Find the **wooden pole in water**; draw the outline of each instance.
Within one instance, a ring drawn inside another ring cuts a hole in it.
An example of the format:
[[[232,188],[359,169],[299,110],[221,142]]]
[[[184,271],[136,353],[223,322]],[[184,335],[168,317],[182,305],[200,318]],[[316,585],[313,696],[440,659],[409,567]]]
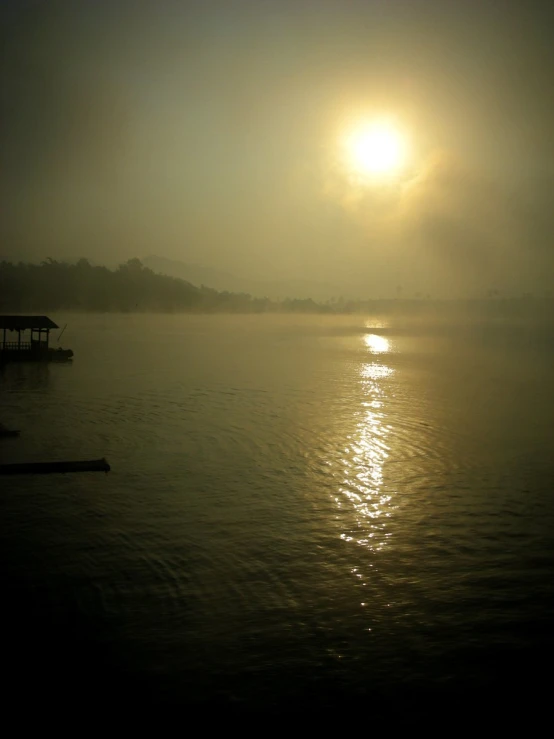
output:
[[[97,460],[82,461],[50,462],[20,463],[4,464],[0,465],[0,475],[29,474],[43,474],[58,473],[81,472],[109,472],[111,468],[105,458]]]

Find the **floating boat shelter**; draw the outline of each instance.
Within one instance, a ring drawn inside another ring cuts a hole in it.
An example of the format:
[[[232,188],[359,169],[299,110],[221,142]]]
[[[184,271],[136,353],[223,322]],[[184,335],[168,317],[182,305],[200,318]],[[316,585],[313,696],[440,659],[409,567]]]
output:
[[[49,347],[49,335],[51,330],[59,328],[51,319],[46,316],[0,315],[0,329],[1,333],[0,352],[0,364],[13,361],[70,361],[73,356],[73,351],[60,348],[56,349]],[[13,334],[17,333],[17,340]]]

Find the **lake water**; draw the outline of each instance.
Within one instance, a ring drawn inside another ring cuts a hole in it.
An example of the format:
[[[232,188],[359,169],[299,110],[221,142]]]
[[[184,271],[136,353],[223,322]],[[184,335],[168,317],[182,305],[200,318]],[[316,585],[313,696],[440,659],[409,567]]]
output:
[[[411,716],[431,709],[437,698],[462,706],[500,691],[515,699],[530,687],[538,701],[553,651],[554,581],[554,387],[554,332],[547,324],[483,323],[450,326],[360,317],[51,316],[67,328],[60,343],[76,352],[72,365],[10,365],[0,375],[0,421],[21,431],[21,438],[0,440],[0,462],[108,458],[112,472],[0,478],[1,553],[0,576],[5,644],[3,662],[14,701],[60,696],[83,705],[168,705],[241,713],[355,709]]]

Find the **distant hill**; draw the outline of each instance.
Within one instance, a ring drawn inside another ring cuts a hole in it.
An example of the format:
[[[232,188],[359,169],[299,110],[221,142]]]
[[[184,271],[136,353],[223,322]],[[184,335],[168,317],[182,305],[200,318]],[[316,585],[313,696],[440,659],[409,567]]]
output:
[[[248,283],[227,272],[195,264],[191,264],[154,255],[150,255],[141,259],[144,266],[157,273],[179,278],[198,286],[203,285],[219,290],[225,290],[235,292],[248,292],[247,285]]]
[[[258,297],[267,297],[273,300],[281,300],[287,298],[326,300],[340,295],[342,291],[339,287],[313,281],[301,280],[275,281],[253,280],[245,279],[224,271],[154,255],[150,255],[141,260],[144,265],[157,273],[179,278],[198,286],[203,285],[221,291],[227,291],[237,293],[246,293]]]
[[[333,309],[330,305],[319,303],[311,299],[294,298],[277,301],[240,292],[220,291],[205,285],[197,286],[182,278],[156,273],[134,257],[112,270],[104,266],[93,266],[85,257],[74,263],[61,262],[48,257],[39,264],[0,261],[0,312],[11,313],[27,312],[36,315],[45,310],[76,310],[100,312],[184,312],[207,313],[260,313],[275,312],[298,313],[330,313]]]

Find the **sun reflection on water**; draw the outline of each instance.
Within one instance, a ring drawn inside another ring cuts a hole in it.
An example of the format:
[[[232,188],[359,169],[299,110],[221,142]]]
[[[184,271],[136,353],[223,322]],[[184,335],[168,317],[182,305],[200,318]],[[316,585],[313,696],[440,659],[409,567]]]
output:
[[[364,338],[365,343],[368,350],[374,354],[380,354],[387,353],[390,349],[390,344],[389,340],[385,337],[380,335],[374,334],[367,334]]]
[[[364,398],[356,415],[354,432],[347,437],[348,443],[341,456],[342,480],[336,501],[341,509],[353,512],[353,517],[348,516],[349,528],[340,535],[342,539],[376,551],[382,550],[390,536],[388,524],[394,507],[393,497],[384,480],[383,468],[389,454],[388,438],[392,430],[386,419],[387,380],[394,374],[394,370],[378,360],[362,364],[359,371]],[[371,334],[364,337],[365,344],[372,354],[384,354],[390,350],[390,343],[385,337]]]

